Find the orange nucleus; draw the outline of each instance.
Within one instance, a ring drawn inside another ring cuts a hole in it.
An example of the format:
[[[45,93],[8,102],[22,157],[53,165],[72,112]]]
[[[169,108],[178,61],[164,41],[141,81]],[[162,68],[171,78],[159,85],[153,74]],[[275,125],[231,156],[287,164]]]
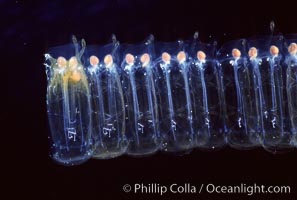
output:
[[[297,44],[295,43],[291,43],[288,48],[288,52],[292,55],[296,55],[297,53]]]
[[[198,50],[197,55],[198,60],[202,62],[203,60],[204,62],[206,58],[206,54],[202,51],[199,51]]]
[[[99,64],[99,60],[98,57],[93,55],[93,56],[90,57],[90,64],[93,66],[97,66]]]
[[[70,58],[69,61],[69,67],[74,68],[78,66],[78,61],[76,57],[74,56]]]
[[[185,62],[186,58],[186,53],[184,51],[180,51],[177,55],[177,59],[179,62],[180,63],[181,63]]]
[[[73,71],[70,77],[71,80],[75,82],[77,82],[81,80],[81,75],[78,71],[74,70],[76,71]]]
[[[255,47],[251,47],[248,52],[248,54],[251,59],[255,59],[257,56],[257,49]]]
[[[270,47],[270,52],[272,56],[277,56],[279,54],[279,50],[278,47],[277,47],[273,45]]]
[[[67,64],[67,60],[63,57],[58,57],[57,61],[58,67],[65,68]]]
[[[135,59],[133,55],[129,53],[127,55],[126,53],[125,59],[127,64],[131,65],[132,64],[133,64]]]
[[[112,66],[113,62],[113,59],[111,55],[109,54],[104,57],[104,62],[106,66],[107,68],[108,66],[108,68]]]
[[[238,59],[241,55],[241,53],[239,49],[234,48],[232,51],[232,56],[236,59]]]
[[[145,53],[141,56],[140,60],[142,64],[143,68],[144,67],[148,65],[150,61],[150,57],[148,53]]]
[[[163,52],[162,54],[162,58],[163,62],[168,63],[169,63],[171,58],[170,54],[166,53],[168,52]]]

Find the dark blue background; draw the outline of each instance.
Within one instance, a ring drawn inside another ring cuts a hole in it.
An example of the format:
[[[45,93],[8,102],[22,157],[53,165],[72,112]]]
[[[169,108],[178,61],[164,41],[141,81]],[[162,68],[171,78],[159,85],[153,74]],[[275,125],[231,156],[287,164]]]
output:
[[[296,10],[293,1],[289,2],[284,1],[264,3],[257,1],[194,1],[120,0],[85,1],[77,3],[70,1],[11,1],[5,0],[0,2],[1,35],[0,46],[2,51],[1,78],[4,84],[2,93],[1,120],[2,129],[1,133],[2,159],[1,163],[5,176],[2,180],[7,189],[2,189],[11,196],[17,195],[19,199],[127,199],[160,198],[156,195],[139,195],[127,194],[122,191],[122,185],[126,183],[148,183],[171,184],[175,182],[181,184],[188,182],[193,184],[210,183],[229,185],[236,185],[242,183],[251,184],[255,183],[269,185],[290,185],[293,194],[284,196],[268,195],[265,199],[296,199],[297,190],[296,183],[297,176],[296,151],[282,155],[273,155],[266,152],[261,148],[249,151],[240,151],[227,148],[218,152],[210,153],[195,150],[187,156],[170,156],[159,153],[153,156],[145,158],[132,158],[125,156],[110,160],[91,160],[82,165],[73,167],[65,167],[54,164],[48,156],[48,141],[47,137],[49,133],[46,115],[46,78],[43,64],[44,60],[43,55],[49,47],[69,43],[72,33],[79,38],[85,38],[88,44],[106,44],[111,34],[115,33],[121,42],[138,42],[143,40],[148,34],[153,33],[156,39],[162,41],[171,41],[192,36],[194,31],[199,30],[201,40],[207,42],[215,39],[221,44],[229,40],[252,36],[256,34],[265,33],[269,30],[269,21],[274,20],[276,24],[276,31],[286,34],[291,33],[297,33]],[[215,199],[215,195],[205,195],[176,195],[172,197],[183,199]],[[220,199],[236,197],[231,195],[217,195]]]

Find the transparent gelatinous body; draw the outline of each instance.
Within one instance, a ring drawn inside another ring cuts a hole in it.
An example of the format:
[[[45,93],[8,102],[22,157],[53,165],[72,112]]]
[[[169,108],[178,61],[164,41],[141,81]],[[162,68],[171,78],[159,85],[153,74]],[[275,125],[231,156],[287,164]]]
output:
[[[249,149],[262,145],[267,151],[275,153],[288,151],[297,146],[297,36],[273,35],[274,22],[270,26],[272,32],[270,36],[238,40],[227,43],[216,53],[216,44],[206,44],[199,42],[197,32],[191,41],[180,41],[169,43],[153,43],[153,35],[143,43],[134,45],[126,44],[120,46],[114,35],[113,42],[105,46],[92,45],[87,48],[83,39],[80,45],[73,36],[73,44],[53,48],[46,54],[47,90],[47,109],[52,145],[52,158],[59,163],[65,165],[74,165],[82,163],[90,158],[105,159],[117,157],[126,153],[132,156],[143,156],[150,155],[158,151],[182,154],[190,152],[193,147],[205,150],[213,150],[222,148],[227,144],[236,149]]]
[[[154,153],[159,150],[160,146],[159,118],[157,104],[157,99],[155,89],[155,85],[153,77],[152,64],[152,57],[150,53],[150,49],[151,41],[150,41],[143,45],[125,45],[122,53],[124,58],[123,59],[122,69],[124,70],[122,78],[123,80],[123,89],[125,92],[125,106],[127,115],[126,118],[126,124],[127,128],[126,132],[129,139],[129,146],[127,150],[127,155],[140,156],[145,156]]]
[[[144,156],[152,154],[158,151],[160,147],[159,114],[158,116],[157,100],[152,68],[153,35],[147,41],[142,44],[136,45],[128,45],[130,44],[123,45],[122,55],[123,59],[122,67],[123,71],[122,78],[123,88],[125,92],[125,106],[127,115],[126,118],[126,123],[127,127],[126,131],[129,142],[129,146],[127,150],[127,155],[138,156]]]
[[[184,51],[179,52],[177,43],[173,44],[159,44],[163,48],[158,49],[162,58],[156,62],[155,68],[156,72],[156,76],[158,103],[160,119],[160,129],[163,142],[162,150],[166,152],[180,152],[191,149],[193,146],[193,136],[191,106],[191,101],[188,80],[188,67],[186,55]],[[182,53],[184,58],[179,58],[177,53]]]
[[[265,149],[274,153],[290,149],[291,132],[290,128],[289,111],[286,90],[286,67],[283,63],[283,57],[281,54],[280,49],[282,48],[283,38],[282,36],[274,36],[276,37],[271,37],[254,40],[249,40],[249,46],[257,48],[255,49],[260,49],[258,57],[253,62],[254,69],[258,69],[258,77],[259,99],[261,106],[260,110],[261,119],[261,123],[263,123],[262,137],[263,146]]]
[[[220,69],[217,68],[217,64],[214,59],[215,46],[210,44],[205,44],[195,41],[195,46],[191,45],[193,54],[193,60],[191,63],[189,71],[189,88],[191,96],[192,118],[193,122],[192,123],[195,139],[195,146],[196,146],[202,149],[211,150],[222,148],[226,144],[225,131],[226,133],[225,122],[225,108],[224,95],[222,89],[222,77]]]
[[[285,62],[287,69],[286,73],[287,77],[286,82],[286,86],[288,101],[288,106],[291,125],[291,132],[292,134],[291,145],[297,146],[297,99],[297,48],[297,39],[296,35],[293,35],[293,39],[291,35],[288,40],[288,44],[287,49],[283,50],[288,53],[286,53],[286,58]]]
[[[229,130],[228,137],[228,144],[232,147],[240,149],[246,149],[251,148],[260,144],[260,135],[261,127],[259,127],[257,111],[257,99],[255,99],[255,91],[253,81],[253,73],[247,62],[245,44],[245,40],[240,40],[225,44],[218,53],[220,62],[220,66],[223,73],[224,80],[223,82],[226,102],[227,114],[227,125]]]
[[[125,121],[125,117],[126,115],[124,107],[124,99],[119,70],[116,60],[116,52],[115,48],[119,48],[116,42],[113,44],[107,45],[103,47],[93,46],[88,49],[88,54],[92,56],[88,58],[90,65],[88,69],[90,88],[92,96],[91,101],[93,121],[93,136],[95,149],[93,153],[94,158],[102,159],[115,158],[127,152],[128,142],[125,133],[126,128]],[[98,60],[102,58],[102,63]]]
[[[90,90],[89,91],[87,78],[82,65],[80,61],[80,57],[83,50],[78,54],[78,43],[74,43],[76,47],[76,53],[69,50],[73,46],[64,46],[60,48],[55,48],[49,51],[49,54],[46,54],[46,60],[50,64],[46,64],[47,68],[48,83],[47,92],[47,110],[50,129],[52,142],[53,142],[52,149],[52,155],[53,159],[62,164],[67,165],[72,165],[79,164],[86,161],[92,156],[91,123]],[[68,61],[63,57],[68,50],[74,55]],[[56,59],[52,57],[57,55],[61,56]],[[64,51],[58,51],[62,49]]]
[[[262,86],[261,70],[259,67],[260,60],[256,57],[249,55],[248,61],[247,65],[251,79],[251,83],[250,81],[252,91],[250,92],[251,98],[251,105],[254,113],[253,120],[253,125],[255,132],[256,137],[258,137],[258,145],[262,144],[263,124],[263,117],[265,113],[263,105],[265,105],[265,101]],[[249,52],[251,51],[250,49]]]

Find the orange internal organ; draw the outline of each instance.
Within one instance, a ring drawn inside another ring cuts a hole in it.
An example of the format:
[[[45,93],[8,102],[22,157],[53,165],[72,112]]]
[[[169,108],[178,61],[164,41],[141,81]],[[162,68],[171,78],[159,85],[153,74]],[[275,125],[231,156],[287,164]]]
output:
[[[232,56],[236,59],[238,59],[241,55],[241,53],[239,49],[235,48],[232,50]]]
[[[149,64],[150,60],[150,58],[149,54],[145,53],[141,56],[140,61],[142,62],[142,66],[145,67]]]
[[[257,56],[257,49],[255,47],[251,47],[248,52],[248,54],[251,59],[255,59]]]
[[[206,54],[202,51],[198,51],[197,53],[197,57],[200,62],[204,62],[206,58]]]
[[[278,47],[277,47],[274,45],[273,44],[270,48],[270,52],[272,56],[276,56],[279,54],[279,50]]]
[[[177,59],[179,62],[180,63],[181,63],[185,62],[186,58],[186,53],[184,51],[180,51],[177,55]]]
[[[170,54],[166,53],[168,52],[163,52],[162,54],[162,58],[163,62],[168,63],[169,63],[171,58]]]
[[[113,59],[111,55],[109,54],[104,57],[104,62],[107,68],[110,68],[111,67],[113,63]]]
[[[90,64],[93,66],[97,66],[99,64],[99,60],[97,56],[92,55],[90,58]]]
[[[133,64],[135,59],[133,55],[129,53],[127,55],[126,53],[125,59],[126,63],[130,65],[132,65]]]

